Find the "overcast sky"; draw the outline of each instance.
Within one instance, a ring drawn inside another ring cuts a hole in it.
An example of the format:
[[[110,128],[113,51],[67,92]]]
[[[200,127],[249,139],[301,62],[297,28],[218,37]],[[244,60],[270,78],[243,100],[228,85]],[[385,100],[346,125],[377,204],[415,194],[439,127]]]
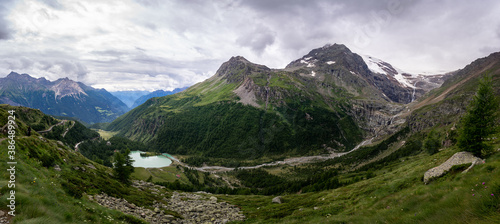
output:
[[[240,55],[255,63],[262,64],[272,68],[283,68],[290,62],[327,43],[343,43],[354,52],[380,58],[405,71],[414,73],[425,72],[445,72],[462,68],[474,60],[500,50],[500,1],[494,0],[475,1],[457,0],[440,1],[422,0],[356,0],[352,1],[314,0],[108,0],[0,0],[0,77],[6,76],[11,71],[54,80],[65,77],[99,88],[105,88],[110,91],[123,90],[169,90],[194,84],[212,76],[221,64],[232,56]]]

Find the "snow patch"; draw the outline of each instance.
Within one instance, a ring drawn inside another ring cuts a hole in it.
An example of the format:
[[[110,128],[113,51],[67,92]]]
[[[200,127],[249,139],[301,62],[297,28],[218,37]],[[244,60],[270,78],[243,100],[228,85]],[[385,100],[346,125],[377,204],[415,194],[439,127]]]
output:
[[[311,58],[313,57],[307,57],[303,59],[301,59],[300,63],[305,64],[306,64],[306,67],[315,67],[315,64],[314,63],[318,60],[314,60],[310,62],[309,60],[313,59]]]
[[[416,88],[415,86],[410,83],[408,79],[404,76],[403,75],[403,71],[399,69],[394,67],[391,65],[392,69],[384,64],[389,64],[379,59],[366,55],[361,55],[362,58],[372,72],[394,77],[398,82],[404,86],[412,88]],[[392,70],[394,69],[397,73],[392,76],[382,68],[386,68],[388,70]],[[414,78],[412,74],[410,78]]]
[[[370,56],[365,55],[361,55],[362,58],[367,65],[370,70],[375,73],[386,74],[387,76],[387,74],[379,65],[379,63],[383,61],[380,60],[375,58],[374,58]],[[380,62],[378,63],[376,62]]]
[[[355,74],[355,72],[351,71],[350,72],[351,74]]]
[[[327,61],[326,63],[329,65],[336,63],[335,61]]]
[[[315,77],[316,74],[315,71],[312,71],[311,74],[311,76]]]
[[[394,77],[398,82],[408,87],[415,88],[415,86],[409,83],[407,79],[400,73],[399,73],[394,76]]]

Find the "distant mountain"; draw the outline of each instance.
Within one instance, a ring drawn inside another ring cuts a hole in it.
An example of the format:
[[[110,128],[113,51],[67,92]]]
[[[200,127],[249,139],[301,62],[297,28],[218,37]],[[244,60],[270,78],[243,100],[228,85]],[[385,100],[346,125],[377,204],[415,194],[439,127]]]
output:
[[[170,91],[158,90],[148,94],[142,96],[137,99],[130,108],[132,109],[142,104],[148,100],[154,97],[161,97],[174,94],[179,92],[183,91],[189,87],[184,87],[182,88],[175,88],[174,90]]]
[[[24,106],[38,109],[47,114],[59,116],[74,117],[78,118],[85,122],[90,123],[110,122],[128,110],[127,106],[120,100],[103,89],[97,89],[87,86],[80,82],[76,82],[66,78],[59,79],[53,82],[49,81],[44,78],[34,78],[27,74],[19,74],[12,71],[6,78],[0,78],[0,103],[16,106]]]
[[[130,109],[134,108],[136,106],[133,106],[135,101],[141,97],[151,93],[152,92],[146,91],[115,91],[110,93],[119,99],[126,104],[129,108]]]
[[[120,135],[145,142],[158,151],[179,154],[197,155],[190,158],[194,165],[202,162],[223,164],[238,159],[255,159],[264,157],[271,158],[276,156],[316,154],[331,151],[345,151],[351,149],[364,138],[379,136],[393,132],[405,121],[395,117],[407,108],[404,104],[411,102],[429,90],[413,85],[406,85],[395,75],[380,72],[373,72],[362,57],[352,52],[344,45],[334,44],[315,49],[303,57],[292,62],[283,69],[271,69],[265,66],[252,63],[239,55],[222,64],[214,76],[178,94],[152,99],[120,117],[110,124],[109,130],[120,131]],[[443,80],[436,78],[427,81],[437,81],[436,86]]]

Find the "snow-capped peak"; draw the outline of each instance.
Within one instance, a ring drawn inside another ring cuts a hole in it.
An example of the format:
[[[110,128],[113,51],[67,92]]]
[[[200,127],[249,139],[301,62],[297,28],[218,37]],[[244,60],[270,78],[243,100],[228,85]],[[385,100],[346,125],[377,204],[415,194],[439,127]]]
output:
[[[392,77],[398,81],[401,84],[407,87],[415,88],[415,86],[410,83],[408,79],[409,78],[413,78],[413,75],[411,75],[399,69],[394,67],[388,63],[376,58],[366,55],[361,55],[362,58],[367,65],[370,70],[375,73],[384,74],[388,76]]]

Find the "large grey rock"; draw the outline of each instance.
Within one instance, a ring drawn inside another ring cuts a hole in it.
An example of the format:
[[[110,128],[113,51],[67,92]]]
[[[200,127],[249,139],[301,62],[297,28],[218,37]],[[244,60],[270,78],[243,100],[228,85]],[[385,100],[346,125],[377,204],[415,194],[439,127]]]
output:
[[[217,203],[217,199],[218,201],[217,197],[212,196],[211,195],[210,200],[212,203]]]
[[[453,166],[471,163],[471,165],[465,172],[467,171],[475,165],[477,164],[484,163],[484,160],[474,156],[474,155],[469,152],[460,152],[456,153],[445,162],[437,167],[432,168],[425,172],[424,177],[424,183],[427,184],[433,178],[439,177],[449,171]]]
[[[89,164],[86,165],[87,167],[91,169],[96,170],[96,167],[94,165],[89,163]]]
[[[272,203],[276,203],[280,204],[283,203],[283,198],[280,196],[278,196],[272,199]]]

